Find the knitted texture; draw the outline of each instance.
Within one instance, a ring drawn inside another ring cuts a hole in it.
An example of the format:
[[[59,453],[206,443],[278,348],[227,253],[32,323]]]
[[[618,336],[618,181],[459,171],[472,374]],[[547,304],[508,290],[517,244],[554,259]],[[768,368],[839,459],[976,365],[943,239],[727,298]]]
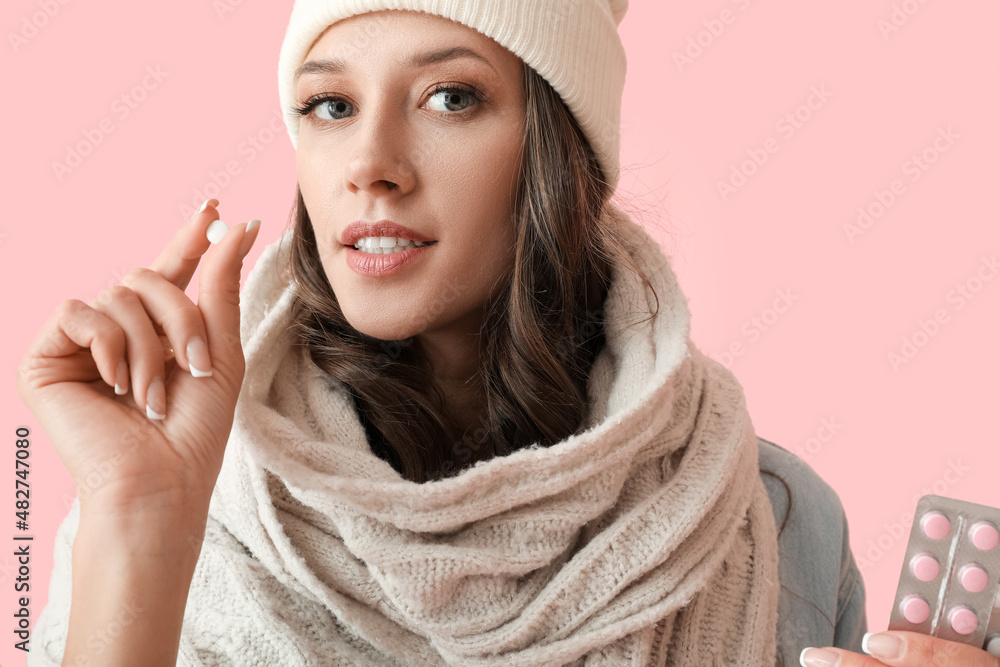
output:
[[[294,71],[303,63],[311,47],[329,25],[354,15],[391,9],[419,11],[440,16],[472,28],[489,37],[519,57],[548,81],[565,102],[593,148],[613,192],[619,181],[620,116],[627,63],[624,48],[616,28],[627,11],[628,0],[504,0],[500,2],[461,0],[296,0],[279,54],[278,75],[279,98],[286,126],[293,145],[297,148],[300,116],[296,111]],[[376,22],[371,39],[379,39]]]
[[[289,326],[293,289],[288,283],[287,252],[290,233],[265,249],[244,288],[241,327],[247,370],[184,617],[178,664],[185,666],[231,665],[292,666],[310,665],[613,666],[769,666],[775,663],[778,584],[776,526],[758,466],[757,441],[738,380],[723,366],[701,353],[689,339],[689,310],[665,256],[651,236],[612,205],[603,224],[618,226],[660,298],[660,312],[650,321],[654,297],[632,272],[616,271],[605,305],[606,344],[596,359],[587,387],[591,409],[581,432],[551,446],[529,448],[481,462],[454,477],[421,484],[407,481],[370,449],[347,387],[324,374],[294,343]],[[70,551],[80,513],[76,503],[59,531],[49,602],[36,623],[28,665],[57,665],[63,654],[70,603]]]

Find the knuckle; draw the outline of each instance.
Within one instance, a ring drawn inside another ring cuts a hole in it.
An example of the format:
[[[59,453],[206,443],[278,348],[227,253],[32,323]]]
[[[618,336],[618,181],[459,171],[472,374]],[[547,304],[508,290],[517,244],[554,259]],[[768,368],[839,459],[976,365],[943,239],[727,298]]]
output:
[[[135,298],[135,294],[134,290],[127,286],[123,285],[116,285],[107,289],[104,293],[108,295],[110,299],[124,299]]]
[[[152,270],[145,267],[136,267],[138,268],[131,269],[125,276],[122,281],[122,285],[133,285],[148,277],[148,274],[154,273]]]
[[[19,396],[23,401],[27,402],[28,394],[32,388],[36,386],[38,381],[45,369],[46,365],[43,360],[27,353],[18,364],[15,376],[15,384],[16,390]]]
[[[103,326],[99,327],[94,336],[95,343],[101,344],[114,349],[124,348],[126,345],[126,337],[124,332],[121,327],[107,321]]]
[[[58,308],[59,314],[59,322],[63,329],[68,332],[80,332],[94,326],[99,319],[99,313],[91,306],[78,299],[69,299],[62,302]]]
[[[199,310],[190,300],[173,305],[168,311],[163,313],[162,324],[165,332],[174,332],[180,337],[190,336],[198,334],[204,337],[204,328],[203,319]]]
[[[136,298],[135,293],[128,287],[121,285],[114,285],[102,291],[95,300],[93,306],[94,310],[103,312],[109,310],[113,303],[118,302],[127,301]]]
[[[59,303],[56,310],[57,315],[59,319],[66,319],[74,317],[80,312],[89,308],[84,302],[78,299],[73,298],[71,299],[67,299]]]

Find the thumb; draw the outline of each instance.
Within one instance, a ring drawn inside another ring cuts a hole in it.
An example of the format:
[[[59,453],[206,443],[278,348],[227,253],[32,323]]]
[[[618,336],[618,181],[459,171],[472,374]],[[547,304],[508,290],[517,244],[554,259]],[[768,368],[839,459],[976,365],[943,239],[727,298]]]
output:
[[[238,387],[241,382],[244,365],[243,353],[240,335],[240,285],[242,261],[252,247],[258,233],[260,220],[253,221],[230,228],[203,260],[200,269],[198,305],[205,323],[209,350],[213,369],[221,374],[223,380],[234,383],[230,388]]]
[[[920,633],[905,631],[884,631],[877,633],[866,633],[862,645],[862,649],[882,662],[890,666],[919,665],[931,665],[973,667],[1000,667],[1000,658],[995,657],[978,647],[958,642],[949,641]]]

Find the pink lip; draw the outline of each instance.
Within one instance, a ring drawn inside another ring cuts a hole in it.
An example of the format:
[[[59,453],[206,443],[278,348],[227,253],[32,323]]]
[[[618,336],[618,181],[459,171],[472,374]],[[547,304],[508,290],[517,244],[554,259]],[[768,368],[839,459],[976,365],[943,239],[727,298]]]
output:
[[[389,254],[379,254],[367,253],[350,246],[347,247],[347,264],[352,270],[361,275],[371,277],[383,277],[394,273],[413,262],[420,255],[429,251],[434,245],[429,245]]]
[[[345,228],[340,237],[340,242],[346,246],[353,246],[360,238],[381,236],[386,237],[394,237],[406,239],[421,243],[428,243],[434,240],[390,220],[381,220],[373,222],[359,220],[351,223]]]

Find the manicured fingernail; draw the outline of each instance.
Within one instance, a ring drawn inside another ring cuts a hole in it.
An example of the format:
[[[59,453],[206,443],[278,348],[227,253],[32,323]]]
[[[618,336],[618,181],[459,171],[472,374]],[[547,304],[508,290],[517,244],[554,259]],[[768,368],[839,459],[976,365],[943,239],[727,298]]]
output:
[[[840,656],[833,652],[822,649],[807,647],[802,652],[799,659],[801,667],[836,667],[840,662]]]
[[[125,360],[119,360],[116,370],[116,376],[115,391],[117,395],[123,395],[127,393],[129,376],[128,367]]]
[[[206,377],[211,377],[213,373],[212,369],[207,345],[203,338],[196,336],[190,339],[186,347],[186,351],[190,372],[192,376],[197,378]]]
[[[1000,658],[1000,635],[998,635],[989,640],[986,647],[986,651],[992,655]]]
[[[207,228],[207,238],[212,243],[217,243],[222,240],[228,231],[228,226],[220,220],[213,220]]]
[[[146,413],[148,418],[152,420],[165,420],[166,404],[165,388],[162,378],[156,376],[151,382],[147,391],[147,397]]]
[[[249,238],[252,231],[260,225],[261,221],[258,219],[254,219],[249,222],[246,227],[244,233],[244,239],[241,244],[239,252],[240,257],[243,258],[249,251],[252,246],[252,240]]]
[[[198,213],[204,212],[209,205],[216,206],[220,205],[217,199],[212,198],[205,201],[202,205],[198,211]]]
[[[872,633],[868,632],[863,636],[862,645],[862,650],[868,654],[878,658],[897,659],[902,657],[903,644],[900,638],[896,636],[884,633]]]

